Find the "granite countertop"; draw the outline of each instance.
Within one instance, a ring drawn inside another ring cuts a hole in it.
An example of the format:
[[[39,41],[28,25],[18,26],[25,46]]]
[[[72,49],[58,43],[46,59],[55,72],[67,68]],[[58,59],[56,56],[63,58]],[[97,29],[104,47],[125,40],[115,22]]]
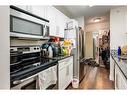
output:
[[[58,61],[69,57],[74,55],[63,55],[65,56],[60,56],[54,57],[52,58],[57,60],[58,60]]]
[[[121,71],[127,80],[127,60],[123,60],[118,58],[118,56],[111,54],[111,56]]]

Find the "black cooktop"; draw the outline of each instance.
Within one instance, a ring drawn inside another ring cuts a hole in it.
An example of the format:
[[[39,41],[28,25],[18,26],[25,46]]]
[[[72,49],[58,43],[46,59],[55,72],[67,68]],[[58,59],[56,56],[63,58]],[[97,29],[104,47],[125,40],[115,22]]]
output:
[[[41,58],[41,61],[37,63],[35,63],[31,65],[25,66],[25,67],[13,72],[11,72],[10,76],[11,80],[11,84],[13,84],[13,81],[18,80],[24,79],[31,76],[36,74],[52,66],[57,65],[58,62],[56,61],[58,60],[46,58]]]

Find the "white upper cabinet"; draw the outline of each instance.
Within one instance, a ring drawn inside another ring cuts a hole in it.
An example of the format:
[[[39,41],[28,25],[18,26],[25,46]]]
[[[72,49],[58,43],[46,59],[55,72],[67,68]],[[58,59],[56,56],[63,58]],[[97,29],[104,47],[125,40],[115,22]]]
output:
[[[22,9],[32,13],[36,15],[46,19],[49,20],[50,27],[50,31],[49,35],[52,36],[64,38],[64,30],[66,27],[67,18],[68,19],[70,19],[61,12],[54,7],[52,6],[34,6],[36,5],[32,6],[28,6],[20,5],[15,6],[18,7]]]
[[[65,28],[64,24],[65,26],[64,22],[65,24],[64,20],[65,22],[64,15],[64,14],[57,10],[56,16],[56,20],[57,22],[56,23],[57,27],[55,28],[58,28],[57,31],[56,31],[58,36],[64,38],[64,26]]]
[[[32,13],[37,15],[43,18],[45,18],[45,6],[31,6],[31,11]]]
[[[66,24],[67,18],[69,17],[66,16],[61,12],[54,7],[53,6],[49,6],[47,9],[47,18],[49,19],[50,23],[50,36],[60,37],[64,38],[64,31]]]
[[[47,19],[49,20],[50,26],[50,31],[49,35],[52,36],[56,36],[56,23],[55,10],[54,12],[55,8],[51,6],[48,6],[47,9],[46,13],[47,11]]]
[[[31,6],[27,5],[29,6],[25,5],[17,5],[15,6],[29,12],[41,17],[44,18],[46,17],[46,11],[45,13],[46,9],[46,6],[41,6],[37,5],[39,6],[35,5]]]

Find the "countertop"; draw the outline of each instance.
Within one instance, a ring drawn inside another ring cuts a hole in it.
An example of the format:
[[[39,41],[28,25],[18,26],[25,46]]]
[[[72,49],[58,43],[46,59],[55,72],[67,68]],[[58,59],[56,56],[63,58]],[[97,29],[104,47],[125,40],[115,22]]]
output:
[[[111,54],[111,56],[121,71],[127,80],[127,60],[123,60],[118,57],[118,56]]]
[[[57,61],[67,58],[71,56],[74,56],[72,55],[63,55],[65,56],[60,56],[54,57],[52,58],[57,60]]]

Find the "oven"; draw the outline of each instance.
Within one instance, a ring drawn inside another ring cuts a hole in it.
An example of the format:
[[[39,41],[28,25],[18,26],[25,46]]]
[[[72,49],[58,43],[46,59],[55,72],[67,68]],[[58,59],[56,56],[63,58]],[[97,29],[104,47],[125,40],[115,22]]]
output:
[[[10,51],[10,73],[11,85],[11,89],[36,89],[36,82],[37,74],[31,74],[27,72],[27,73],[24,72],[29,71],[27,70],[31,69],[37,66],[40,62],[40,46],[11,46]],[[25,74],[20,74],[23,73]]]
[[[10,85],[11,83],[10,88],[13,89],[40,89],[40,84],[38,88],[38,79],[39,79],[43,80],[44,84],[43,88],[41,89],[47,89],[48,87],[49,86],[56,83],[58,75],[57,74],[58,69],[57,66],[58,61],[54,59],[49,58],[45,58],[41,57],[40,46],[11,46],[10,51]],[[52,72],[57,76],[57,77],[52,76]],[[54,77],[54,81],[52,84],[52,78]],[[46,80],[44,79],[47,78]]]

